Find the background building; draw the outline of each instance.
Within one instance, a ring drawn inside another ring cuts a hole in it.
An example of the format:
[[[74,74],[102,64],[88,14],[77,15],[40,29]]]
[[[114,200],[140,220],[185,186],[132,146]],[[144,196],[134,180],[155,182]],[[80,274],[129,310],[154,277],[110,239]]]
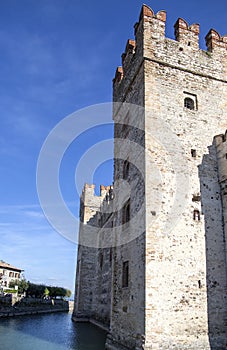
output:
[[[21,278],[21,273],[23,270],[19,268],[13,266],[1,260],[0,263],[0,287],[2,287],[4,291],[4,289],[8,289],[9,287],[10,282],[12,282]]]

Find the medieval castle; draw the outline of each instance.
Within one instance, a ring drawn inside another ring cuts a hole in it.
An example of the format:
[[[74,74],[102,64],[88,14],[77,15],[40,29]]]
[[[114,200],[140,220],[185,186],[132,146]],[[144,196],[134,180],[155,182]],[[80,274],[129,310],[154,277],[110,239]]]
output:
[[[175,24],[175,41],[165,37],[166,12],[162,10],[156,14],[147,6],[143,5],[138,22],[135,26],[135,40],[128,40],[125,51],[122,56],[122,67],[117,68],[113,84],[114,154],[114,186],[100,188],[100,196],[94,195],[94,185],[85,185],[81,198],[79,242],[73,320],[78,321],[91,321],[107,330],[106,350],[133,350],[152,349],[163,350],[176,349],[207,350],[227,349],[227,245],[227,136],[225,132],[227,125],[227,36],[222,37],[212,28],[206,36],[207,51],[199,49],[199,24],[190,25],[180,17]]]

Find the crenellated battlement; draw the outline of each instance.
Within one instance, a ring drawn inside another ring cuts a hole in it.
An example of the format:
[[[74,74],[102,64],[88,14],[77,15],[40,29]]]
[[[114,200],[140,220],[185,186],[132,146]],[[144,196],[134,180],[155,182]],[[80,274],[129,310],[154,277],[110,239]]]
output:
[[[221,134],[214,136],[214,140],[216,147],[217,147],[226,143],[227,137],[227,129],[225,133],[226,134]]]
[[[195,74],[213,77],[217,80],[227,81],[227,66],[226,62],[227,54],[227,35],[222,36],[212,28],[205,37],[206,42],[207,51],[200,49],[199,44],[200,25],[196,23],[189,25],[187,21],[179,17],[174,26],[175,40],[167,38],[165,34],[166,16],[166,12],[162,10],[155,14],[153,10],[146,5],[143,5],[139,17],[139,22],[134,25],[135,39],[128,39],[124,53],[122,55],[122,66],[117,68],[113,81],[114,89],[114,101],[119,100],[119,92],[121,96],[121,90],[126,90],[128,85],[140,68],[143,61],[148,60],[162,64],[169,65],[185,71],[189,71]]]
[[[160,20],[164,22],[166,22],[166,11],[161,10],[155,15],[154,11],[148,6],[144,4],[142,7],[140,15],[139,20],[140,21],[144,20],[145,21],[149,19],[150,18],[152,18]]]
[[[95,194],[95,184],[87,184],[87,182],[84,186],[80,199],[80,206],[81,210],[80,217],[81,222],[83,222],[87,223],[90,219],[91,217],[95,215],[97,211],[100,211],[100,208],[105,198],[109,192],[111,188],[111,186],[107,186],[101,185],[100,188],[100,194],[99,196]]]
[[[211,52],[216,49],[218,48],[227,49],[227,35],[224,35],[222,38],[220,35],[216,30],[212,29],[208,32],[208,33],[205,38],[208,51]]]
[[[123,64],[125,60],[127,57],[127,56],[131,55],[135,53],[135,48],[136,44],[135,40],[133,40],[129,39],[127,42],[126,46],[125,51],[122,55],[122,64]]]
[[[95,189],[96,185],[94,184],[90,184],[86,183],[83,188],[82,191],[81,197],[85,198],[88,195],[99,199],[99,198],[103,199],[110,190],[113,187],[110,185],[108,186],[100,185],[100,195],[96,195],[95,193]]]
[[[199,36],[200,28],[199,24],[193,24],[189,26],[187,22],[183,19],[179,18],[175,24],[174,27],[175,40],[187,46],[193,47],[197,49],[199,48]]]
[[[219,171],[219,180],[222,184],[222,182],[227,180],[227,129],[225,133],[226,134],[221,134],[214,137],[214,144],[216,148],[217,154],[218,165]]]

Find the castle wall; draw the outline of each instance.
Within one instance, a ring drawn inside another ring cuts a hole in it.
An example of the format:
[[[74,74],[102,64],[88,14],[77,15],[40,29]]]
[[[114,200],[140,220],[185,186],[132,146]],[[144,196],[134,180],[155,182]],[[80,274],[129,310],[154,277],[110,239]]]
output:
[[[119,102],[124,101],[126,105],[115,104],[113,116],[115,125],[114,134],[114,174],[115,206],[118,210],[115,219],[115,228],[116,240],[113,250],[113,275],[112,306],[110,330],[106,345],[108,350],[113,348],[120,349],[124,346],[133,350],[137,344],[141,342],[141,335],[145,333],[144,311],[145,306],[145,202],[141,201],[145,194],[144,172],[145,166],[144,143],[145,139],[144,128],[144,93],[143,84],[144,80],[143,69],[140,60],[133,59],[130,64],[130,69],[127,71],[128,64],[125,63],[127,56],[133,53],[127,52],[128,46],[127,44],[123,67],[127,70],[122,81],[123,85],[119,86],[119,92],[117,87],[118,81],[114,86],[114,99]],[[124,214],[124,205],[129,200],[130,204],[130,220],[128,224],[124,224],[123,218]],[[123,285],[123,264],[128,261],[129,275],[128,287]],[[124,176],[124,169],[125,161],[129,162],[129,168],[127,176]],[[132,103],[138,105],[133,108]]]
[[[216,203],[201,188],[201,184],[208,187],[211,192],[218,192],[217,175],[205,169],[200,175],[197,168],[202,162],[214,135],[221,133],[226,127],[227,104],[226,37],[222,38],[213,30],[206,36],[208,51],[200,50],[198,46],[199,25],[190,26],[180,18],[175,25],[176,41],[165,38],[165,12],[160,12],[155,16],[151,10],[144,5],[139,21],[135,28],[134,55],[127,45],[123,58],[130,57],[123,69],[118,68],[114,82],[114,101],[135,103],[145,107],[144,129],[145,133],[145,163],[146,241],[145,254],[146,258],[145,287],[146,292],[144,313],[145,325],[145,349],[195,349],[224,348],[226,344],[226,334],[223,325],[225,308],[217,301],[226,294],[225,258],[222,239],[223,234],[220,196]],[[128,322],[118,306],[116,317],[111,320],[115,336],[122,345],[127,346]],[[143,252],[137,243],[134,247],[121,248],[114,264],[120,269],[122,256],[129,248],[139,261],[143,261]],[[211,305],[215,298],[219,308],[219,316],[212,331],[210,327]],[[219,291],[210,300],[209,280],[214,278],[215,272],[220,283]],[[122,300],[121,282],[119,277],[116,281],[117,287],[114,294],[119,306]],[[212,208],[217,215],[212,216],[213,223],[210,227],[207,223],[210,219],[203,216],[201,201],[209,214]],[[183,105],[186,97],[194,101],[194,110],[190,109]],[[141,270],[135,266],[130,279],[140,275]],[[214,246],[210,245],[211,230],[218,240]],[[123,158],[121,150],[115,147],[115,158]],[[132,285],[129,293],[139,293],[139,289]],[[144,201],[144,197],[137,194],[136,203]],[[154,168],[158,169],[159,177],[154,180]],[[193,214],[199,210],[199,221]],[[209,156],[216,162],[215,153]],[[196,156],[192,156],[192,150],[196,150]],[[115,181],[118,176],[115,168]],[[215,266],[211,273],[211,264]],[[132,348],[132,341],[127,348]],[[208,323],[210,335],[208,339]]]
[[[96,323],[104,328],[108,329],[110,321],[111,284],[112,268],[111,270],[112,259],[110,249],[103,247],[100,240],[104,230],[100,228],[100,219],[103,217],[102,212],[103,202],[109,189],[101,185],[100,196],[96,196],[94,192],[94,185],[88,185],[86,184],[81,195],[80,210],[80,216],[79,243],[77,257],[77,267],[75,291],[75,299],[73,315],[73,320],[78,321],[90,321]]]
[[[181,31],[180,42],[166,39],[163,33],[163,21],[152,16],[145,19],[144,28],[145,81],[146,135],[146,147],[148,151],[146,165],[146,198],[147,208],[146,257],[146,340],[148,348],[167,349],[171,348],[208,349],[207,290],[206,264],[211,264],[207,260],[205,235],[209,234],[205,229],[204,215],[200,215],[200,221],[193,220],[194,210],[201,210],[201,202],[192,202],[193,196],[201,193],[203,203],[210,208],[215,207],[212,199],[201,192],[198,166],[212,141],[213,135],[220,133],[226,126],[227,105],[226,63],[222,56],[226,54],[226,48],[219,48],[210,53],[198,49],[198,24],[196,28],[197,33],[192,32],[184,21],[185,28],[178,28],[184,20],[178,20],[175,27],[177,33]],[[149,213],[155,208],[151,194],[155,191],[153,180],[149,175],[154,162],[159,169],[162,177],[159,190],[163,193],[162,203],[159,208],[158,221],[156,225],[152,224],[153,216]],[[165,222],[171,221],[172,209],[177,210],[177,203],[174,203],[180,186],[185,193],[181,198],[183,208],[178,222],[170,228]],[[221,278],[222,298],[225,294],[224,255],[219,243],[219,267],[216,272]],[[222,238],[222,216],[216,215],[212,233]],[[185,97],[192,98],[195,103],[195,109],[191,110],[183,106]],[[209,177],[203,177],[203,186],[209,186],[213,192],[217,186]],[[219,318],[219,333],[222,329],[222,346],[225,346],[225,335],[222,328],[223,317]],[[161,144],[154,149],[153,134]],[[192,157],[191,149],[196,150],[196,157]],[[158,119],[162,121],[154,125],[154,120]],[[177,171],[182,178],[177,178]],[[185,183],[189,180],[188,189]]]
[[[221,173],[218,164],[217,150],[214,142],[209,148],[209,154],[204,155],[202,162],[199,166],[200,183],[201,187],[202,207],[204,218],[205,227],[206,255],[206,267],[207,289],[207,301],[208,325],[210,345],[211,349],[221,348],[219,349],[226,348],[226,337],[227,331],[225,317],[226,319],[226,289],[227,291],[226,278],[227,273],[226,266],[224,237],[223,224],[223,207],[221,198],[220,175]]]
[[[110,234],[108,230],[112,228],[113,215],[112,200],[110,197],[109,192],[107,192],[108,196],[103,202],[101,206],[100,211],[96,216],[98,220],[100,228],[98,231],[98,241],[96,253],[96,257],[94,262],[93,281],[93,298],[91,322],[97,322],[103,326],[108,330],[110,325],[111,300],[112,284],[112,254],[113,256],[111,240],[110,242],[109,239]]]
[[[214,138],[214,143],[216,147],[217,156],[218,176],[221,192],[222,205],[223,225],[224,230],[223,235],[223,239],[226,258],[225,262],[227,267],[227,144],[226,139],[227,131],[225,134],[219,135]]]
[[[118,67],[113,81],[114,157],[114,201],[105,200],[106,191],[99,197],[94,196],[92,185],[85,187],[81,209],[82,224],[80,230],[80,245],[78,251],[78,264],[74,318],[84,317],[110,327],[105,348],[112,350],[133,349],[137,350],[198,349],[226,349],[226,232],[227,218],[226,185],[227,173],[225,136],[218,136],[212,145],[213,136],[221,133],[227,128],[227,36],[221,37],[213,28],[206,37],[207,51],[199,50],[199,24],[193,24],[189,26],[185,20],[179,18],[175,25],[175,41],[165,37],[166,12],[162,10],[155,15],[151,9],[144,4],[138,22],[135,26],[135,40],[128,40],[122,59],[122,67]],[[96,248],[83,247],[83,239],[91,237],[91,227],[97,227],[95,234]]]

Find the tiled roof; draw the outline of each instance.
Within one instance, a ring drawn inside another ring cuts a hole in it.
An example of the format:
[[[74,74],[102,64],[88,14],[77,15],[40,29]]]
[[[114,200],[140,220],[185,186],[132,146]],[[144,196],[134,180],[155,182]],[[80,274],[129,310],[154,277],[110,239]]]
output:
[[[0,261],[0,268],[4,268],[12,270],[21,271],[19,272],[23,271],[22,269],[15,267],[1,260]]]

